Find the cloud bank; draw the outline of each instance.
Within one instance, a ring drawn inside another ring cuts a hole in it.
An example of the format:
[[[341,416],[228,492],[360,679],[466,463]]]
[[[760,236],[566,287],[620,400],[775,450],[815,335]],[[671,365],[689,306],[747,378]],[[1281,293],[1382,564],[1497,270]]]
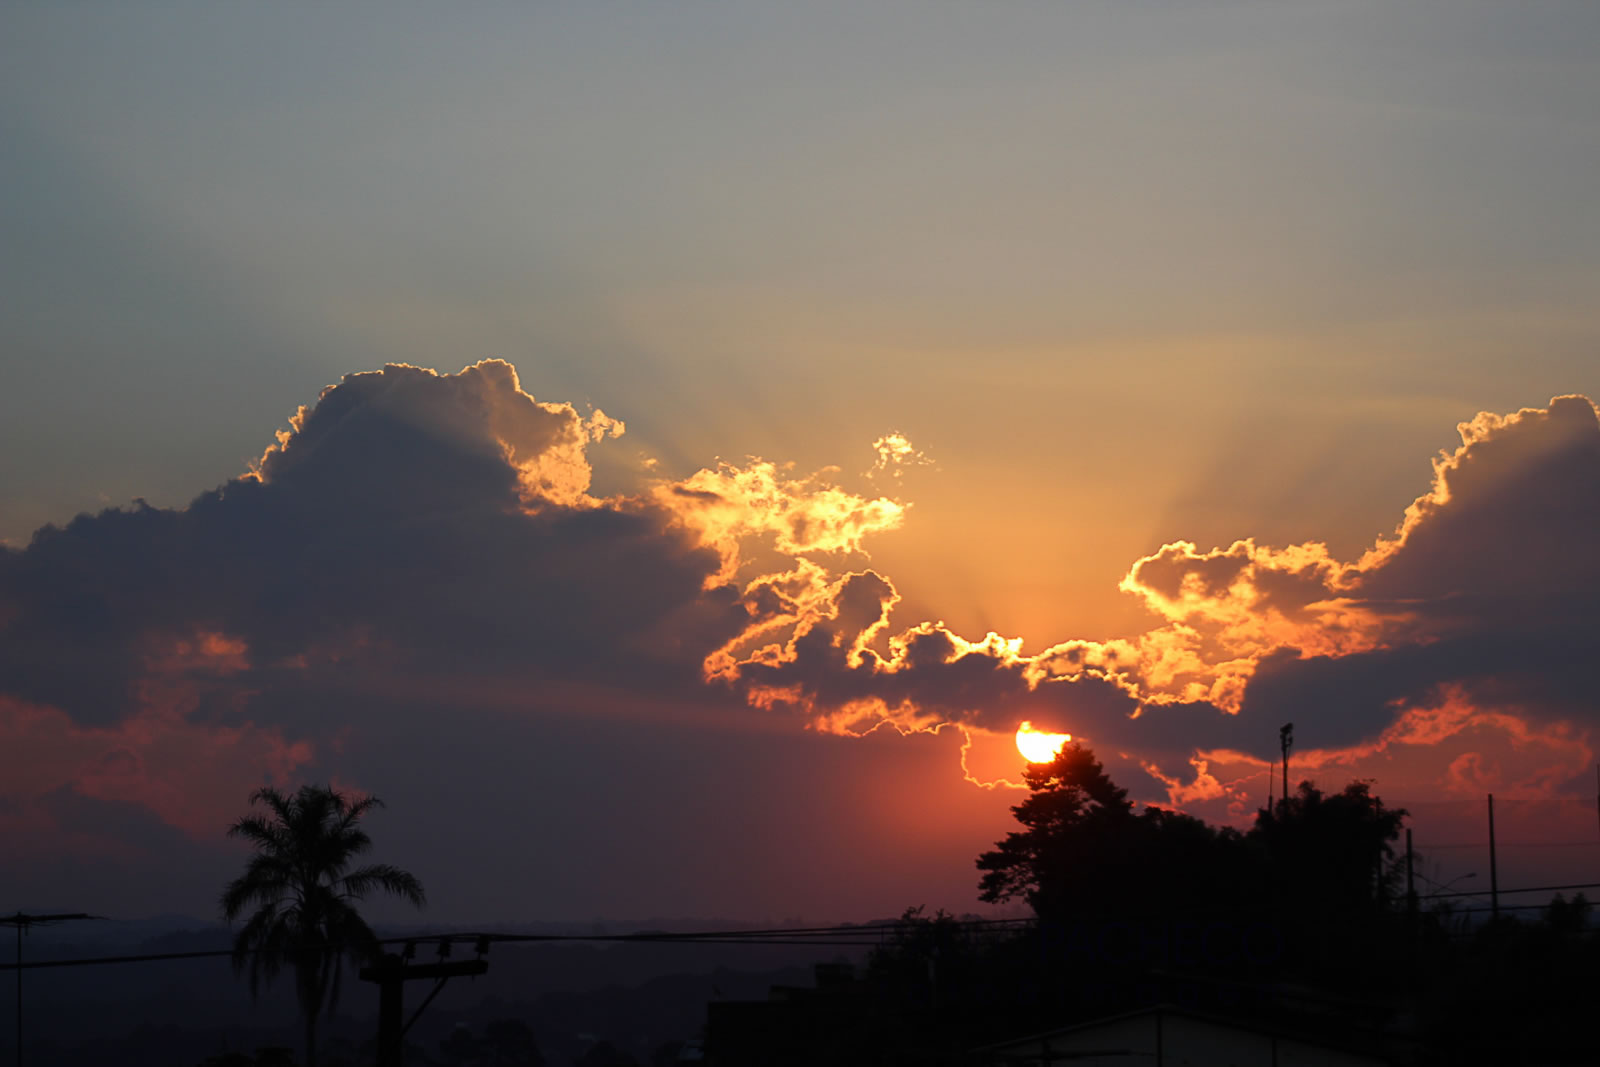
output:
[[[399,364],[346,377],[298,412],[251,471],[175,510],[136,505],[41,528],[25,548],[0,551],[0,741],[5,819],[15,827],[56,825],[48,798],[63,791],[137,806],[198,837],[213,836],[253,783],[337,774],[349,755],[397,715],[433,721],[440,730],[472,730],[481,714],[640,716],[737,712],[741,705],[706,688],[701,665],[707,654],[763,620],[763,608],[741,594],[736,579],[749,557],[782,558],[791,568],[858,554],[863,536],[899,524],[904,507],[885,497],[861,497],[834,486],[826,472],[805,476],[761,460],[700,471],[681,481],[658,480],[611,499],[591,496],[587,449],[626,431],[622,421],[528,395],[510,364],[491,359],[450,375]]]
[[[753,704],[794,706],[823,728],[858,733],[885,722],[907,731],[952,724],[1005,733],[1026,717],[1134,757],[1180,801],[1222,791],[1202,781],[1208,761],[1261,766],[1275,754],[1277,724],[1295,719],[1316,749],[1304,757],[1310,767],[1353,760],[1392,744],[1436,744],[1477,724],[1496,725],[1519,747],[1542,742],[1572,775],[1588,765],[1588,734],[1598,718],[1590,664],[1600,661],[1600,629],[1593,621],[1600,571],[1592,535],[1600,520],[1600,422],[1588,398],[1568,396],[1509,415],[1482,414],[1459,426],[1462,444],[1435,460],[1432,485],[1407,508],[1396,529],[1356,560],[1338,560],[1319,542],[1273,548],[1246,538],[1205,552],[1189,541],[1172,542],[1133,563],[1120,587],[1141,600],[1159,624],[1128,639],[1068,641],[1024,655],[1021,640],[992,633],[974,642],[926,620],[895,633],[889,620],[898,596],[890,579],[869,571],[825,583],[814,573],[804,595],[791,598],[787,637],[709,659],[708,674],[738,688]],[[1187,763],[1198,769],[1192,778],[1161,771]]]
[[[954,733],[1017,761],[1008,738],[1023,719],[1084,738],[1168,802],[1236,816],[1258,802],[1280,722],[1296,721],[1302,767],[1353,770],[1407,752],[1423,778],[1464,793],[1492,784],[1538,799],[1565,789],[1590,766],[1597,707],[1588,665],[1600,660],[1593,606],[1600,591],[1600,417],[1583,396],[1461,424],[1461,446],[1436,458],[1432,483],[1359,559],[1338,560],[1320,543],[1268,547],[1247,537],[1209,550],[1178,539],[1131,563],[1121,586],[1150,612],[1144,633],[1073,638],[1027,652],[1022,637],[957,635],[939,621],[898,619],[899,591],[866,557],[871,541],[913,520],[907,501],[839,485],[836,469],[807,474],[767,459],[714,465],[677,479],[651,476],[612,497],[592,495],[589,451],[627,428],[604,413],[534,399],[507,362],[487,360],[450,375],[401,364],[346,377],[298,412],[252,470],[176,510],[136,505],[41,528],[24,549],[0,548],[0,829],[111,849],[70,814],[116,804],[198,841],[212,839],[252,785],[373,767],[378,738],[411,737],[390,761],[426,764],[429,729],[471,738],[514,728],[532,749],[560,718],[732,731],[810,729],[820,735]],[[904,468],[929,462],[902,434],[880,437],[866,483],[897,488]]]

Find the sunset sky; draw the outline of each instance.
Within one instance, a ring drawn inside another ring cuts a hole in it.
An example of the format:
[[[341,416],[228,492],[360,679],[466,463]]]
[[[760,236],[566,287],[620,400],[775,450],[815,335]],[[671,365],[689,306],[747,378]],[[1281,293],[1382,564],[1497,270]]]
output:
[[[8,4],[0,14],[0,841],[0,908],[210,916],[242,853],[221,834],[257,785],[328,781],[387,801],[370,826],[381,855],[423,878],[440,921],[641,916],[849,919],[976,905],[975,856],[1012,827],[1020,721],[1082,737],[1134,796],[1242,827],[1265,800],[1280,724],[1295,722],[1297,772],[1335,790],[1356,776],[1412,815],[1430,878],[1483,870],[1483,794],[1497,794],[1503,881],[1600,878],[1595,808],[1600,647],[1600,209],[1600,5],[1278,2],[1271,3],[386,5]]]

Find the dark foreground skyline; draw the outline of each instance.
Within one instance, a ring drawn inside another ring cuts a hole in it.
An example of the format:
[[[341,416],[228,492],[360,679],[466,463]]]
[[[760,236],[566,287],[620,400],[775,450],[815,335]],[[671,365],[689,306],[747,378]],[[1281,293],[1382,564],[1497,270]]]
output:
[[[1533,897],[1528,888],[1497,882],[1504,895],[1474,898],[1418,879],[1401,812],[1357,781],[1330,793],[1306,784],[1259,816],[1246,835],[1164,809],[1134,806],[1088,749],[1069,744],[1054,761],[1029,767],[1029,793],[1004,841],[978,858],[985,899],[1026,901],[1029,918],[996,923],[910,907],[897,920],[823,928],[522,932],[388,933],[381,967],[344,932],[362,978],[449,970],[476,975],[430,1005],[428,1022],[400,1039],[401,1011],[387,1030],[369,982],[345,986],[343,1008],[321,997],[316,1061],[296,1059],[288,968],[254,1000],[244,990],[273,951],[256,926],[169,934],[113,959],[27,969],[26,1046],[31,1062],[90,1063],[114,1051],[122,1063],[272,1064],[481,1063],[605,1065],[867,1063],[993,1065],[1024,1055],[1076,1062],[1114,1046],[1178,1058],[1226,1048],[1231,1063],[1276,1059],[1411,1067],[1456,1062],[1587,1062],[1596,1046],[1583,1008],[1593,997],[1595,936],[1582,892]],[[263,797],[285,828],[310,815],[337,839],[364,810],[313,789],[294,798]],[[46,959],[86,958],[94,936],[46,926]],[[269,871],[287,842],[258,823],[258,858],[229,894]],[[244,949],[232,983],[218,982],[227,956]],[[89,1025],[76,1019],[87,1003],[104,1004]]]

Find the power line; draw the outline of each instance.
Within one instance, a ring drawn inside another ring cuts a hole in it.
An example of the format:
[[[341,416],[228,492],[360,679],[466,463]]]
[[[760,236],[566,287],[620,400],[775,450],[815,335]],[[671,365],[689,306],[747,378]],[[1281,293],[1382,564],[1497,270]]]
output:
[[[1503,911],[1528,910],[1544,910],[1550,906],[1546,904],[1509,905],[1502,904],[1498,910]],[[1471,907],[1455,909],[1449,914],[1454,915],[1474,914],[1494,911],[1489,907]]]
[[[917,928],[917,923],[887,922],[878,924],[848,924],[839,926],[684,932],[648,931],[618,934],[521,934],[475,931],[459,931],[402,935],[379,939],[377,944],[414,947],[429,944],[438,945],[442,954],[455,944],[473,947],[481,956],[494,944],[548,944],[573,943],[857,947],[881,947],[888,938]],[[0,963],[0,971],[9,971],[231,957],[256,955],[257,949],[235,954],[233,949],[218,949],[5,963]],[[997,934],[1028,929],[1036,925],[1032,918],[956,921],[953,926],[964,932]],[[1502,894],[1600,889],[1600,883],[1524,887],[1499,890]],[[1419,900],[1434,900],[1490,895],[1488,889],[1419,894]],[[1517,910],[1536,910],[1548,905],[1507,905]],[[351,946],[329,946],[323,951],[342,952]],[[1462,908],[1457,915],[1490,909]],[[8,917],[0,917],[0,924],[11,921]]]
[[[1600,888],[1600,883],[1583,883],[1577,884],[1528,887],[1516,889],[1481,890],[1442,892],[1426,895],[1423,899],[1434,899],[1452,897],[1485,896],[1497,892],[1501,894],[1539,892],[1551,892]]]
[[[481,956],[493,943],[593,943],[670,944],[803,945],[834,947],[878,947],[890,936],[915,928],[915,923],[886,923],[869,925],[755,930],[707,931],[679,933],[649,931],[624,934],[516,934],[485,932],[460,932],[415,934],[378,939],[378,944],[415,946],[424,944],[453,945],[458,943],[475,947]],[[236,956],[232,949],[222,949],[36,961],[0,965],[0,970],[36,969],[229,957]],[[1031,918],[1006,920],[970,920],[955,923],[962,930],[997,932],[1025,929],[1033,925]],[[351,946],[329,946],[325,951],[340,952]],[[237,954],[245,957],[256,954],[256,949]]]
[[[1595,842],[1587,841],[1575,841],[1571,842],[1531,842],[1498,844],[1499,849],[1515,848],[1567,848],[1576,847],[1591,848],[1595,847]],[[1426,847],[1428,851],[1444,849],[1484,849],[1488,847],[1487,843],[1459,843],[1431,844]]]

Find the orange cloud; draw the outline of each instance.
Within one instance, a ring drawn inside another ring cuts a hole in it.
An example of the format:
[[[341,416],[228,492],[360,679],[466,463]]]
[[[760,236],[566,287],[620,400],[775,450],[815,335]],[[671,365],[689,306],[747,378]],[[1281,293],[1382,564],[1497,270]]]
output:
[[[863,475],[869,479],[887,478],[895,482],[901,481],[908,469],[921,466],[931,466],[934,462],[925,453],[915,448],[908,437],[898,432],[892,432],[876,439],[872,446],[877,455],[877,460]]]
[[[652,487],[652,500],[698,537],[700,544],[717,550],[724,563],[707,584],[722,584],[733,580],[745,559],[750,541],[789,557],[863,552],[862,542],[868,535],[894,529],[903,523],[906,506],[886,497],[866,498],[831,483],[835,468],[800,477],[789,476],[789,467],[752,457],[745,467],[720,462],[715,469],[703,469],[682,480],[662,482]]]
[[[1574,723],[1594,719],[1586,664],[1600,660],[1600,636],[1592,620],[1600,574],[1591,539],[1600,522],[1600,418],[1585,397],[1559,397],[1548,407],[1501,416],[1484,413],[1461,425],[1462,446],[1435,461],[1432,488],[1409,505],[1395,533],[1352,562],[1338,559],[1320,542],[1273,548],[1245,538],[1208,550],[1177,540],[1134,562],[1120,585],[1161,622],[1141,635],[1110,641],[1074,639],[1026,656],[1020,639],[993,634],[972,642],[931,621],[891,633],[888,618],[899,598],[890,580],[871,571],[808,585],[805,609],[766,615],[759,624],[766,643],[741,655],[738,640],[723,649],[708,676],[738,687],[765,706],[792,704],[820,728],[858,732],[881,720],[920,731],[948,723],[1001,733],[1025,718],[1150,755],[1141,765],[1175,802],[1241,801],[1242,793],[1206,770],[1208,754],[1226,754],[1249,775],[1266,766],[1277,722],[1292,717],[1321,745],[1299,757],[1307,768],[1350,766],[1394,752],[1439,746],[1469,730],[1490,730],[1515,749],[1545,753],[1532,781],[1541,789],[1579,774],[1587,746]],[[1160,769],[1176,758],[1195,768],[1186,781]]]

